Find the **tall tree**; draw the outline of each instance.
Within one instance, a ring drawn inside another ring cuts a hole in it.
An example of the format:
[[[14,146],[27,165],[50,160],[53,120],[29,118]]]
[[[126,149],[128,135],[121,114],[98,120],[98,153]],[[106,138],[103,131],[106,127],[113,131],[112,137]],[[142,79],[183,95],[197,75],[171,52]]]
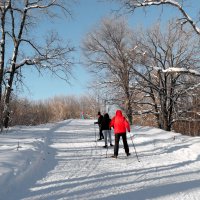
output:
[[[34,28],[41,20],[43,16],[47,16],[53,19],[60,12],[58,9],[62,10],[66,16],[70,16],[69,1],[67,2],[63,0],[35,0],[37,1],[25,0],[21,1],[15,0],[7,0],[5,1],[1,1],[0,8],[0,15],[1,19],[0,23],[1,29],[1,40],[0,45],[1,49],[0,54],[0,104],[3,109],[1,109],[1,125],[8,126],[10,109],[9,108],[10,100],[14,84],[20,81],[23,74],[22,68],[26,66],[34,66],[38,71],[45,70],[49,70],[54,74],[67,80],[71,72],[71,67],[72,63],[70,57],[70,53],[74,50],[67,44],[63,44],[56,32],[48,33],[46,37],[41,41],[34,40],[36,33],[34,32]]]
[[[128,27],[127,23],[122,19],[118,21],[113,18],[101,20],[101,24],[92,31],[87,35],[83,43],[83,52],[90,70],[92,72],[99,76],[100,76],[99,84],[104,85],[104,88],[111,88],[112,94],[108,95],[112,98],[113,103],[118,104],[122,107],[126,114],[131,124],[132,122],[132,106],[131,102],[132,96],[132,92],[130,89],[129,85],[132,78],[132,63],[129,62],[129,53],[133,46],[132,41],[132,31]]]

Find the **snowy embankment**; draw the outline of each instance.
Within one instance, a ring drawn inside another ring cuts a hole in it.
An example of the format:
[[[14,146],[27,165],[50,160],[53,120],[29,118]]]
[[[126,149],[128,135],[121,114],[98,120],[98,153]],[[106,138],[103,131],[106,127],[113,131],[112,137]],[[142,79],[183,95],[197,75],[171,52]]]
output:
[[[0,200],[39,200],[96,199],[127,199],[142,200],[149,199],[172,200],[176,199],[185,200],[200,199],[200,137],[194,138],[171,132],[166,132],[156,128],[133,126],[131,130],[131,134],[127,134],[131,155],[127,159],[121,144],[118,159],[109,158],[113,153],[113,148],[103,149],[104,141],[95,142],[95,131],[97,139],[98,133],[98,127],[93,124],[94,120],[67,120],[59,123],[30,127],[14,127],[0,135]],[[139,157],[140,162],[137,161],[131,139],[132,137]]]

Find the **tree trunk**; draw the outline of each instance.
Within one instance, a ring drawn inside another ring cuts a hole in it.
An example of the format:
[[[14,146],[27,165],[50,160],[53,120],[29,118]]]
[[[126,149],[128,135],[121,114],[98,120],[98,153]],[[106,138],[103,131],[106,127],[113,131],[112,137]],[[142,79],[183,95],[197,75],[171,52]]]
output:
[[[4,127],[7,128],[8,128],[9,121],[10,117],[10,98],[12,89],[12,85],[14,77],[14,72],[10,74],[10,78],[8,82],[8,85],[6,89],[5,100],[4,116],[4,120],[3,118],[4,122],[2,123],[4,123]]]
[[[132,115],[132,110],[131,101],[128,97],[125,104],[125,110],[128,120],[131,126],[133,124]]]
[[[3,83],[4,69],[5,52],[5,15],[8,8],[7,6],[7,9],[3,12],[1,14],[1,33],[2,31],[0,46],[0,130],[2,133],[3,127],[3,104],[4,106],[3,101],[3,91],[2,87]]]
[[[4,105],[3,118],[3,124],[5,128],[8,128],[8,126],[10,119],[10,100],[11,92],[11,88],[7,88],[6,90],[5,101]]]
[[[133,124],[132,115],[132,108],[133,107],[129,106],[127,112],[127,116],[130,123],[131,126]]]
[[[171,123],[169,122],[168,113],[166,110],[162,113],[162,122],[163,130],[167,131],[171,131]]]

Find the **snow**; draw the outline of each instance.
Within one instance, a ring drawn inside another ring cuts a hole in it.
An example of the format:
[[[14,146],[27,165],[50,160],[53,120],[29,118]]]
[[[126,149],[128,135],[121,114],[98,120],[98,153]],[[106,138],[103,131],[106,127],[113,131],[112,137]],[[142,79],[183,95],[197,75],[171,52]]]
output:
[[[98,135],[98,127],[94,124],[94,120],[76,120],[68,120],[53,124],[49,124],[31,127],[32,126],[15,126],[4,132],[0,136],[0,200],[73,200],[78,199],[85,200],[98,199],[121,200],[125,199],[146,200],[158,199],[167,200],[189,200],[200,199],[200,138],[186,136],[176,133],[164,131],[156,128],[149,127],[131,126],[131,134],[127,133],[131,156],[127,158],[121,143],[117,160],[109,157],[113,154],[113,147],[106,149],[102,148],[104,141],[94,142]],[[135,153],[131,138],[132,138],[138,154],[140,162],[138,162]]]
[[[162,70],[163,73],[168,73],[172,72],[176,73],[177,72],[188,73],[193,74],[197,76],[200,76],[200,73],[198,71],[190,69],[180,68],[172,67],[165,70],[163,68]]]
[[[170,67],[167,69],[163,69],[160,67],[152,66],[148,66],[151,68],[157,71],[161,71],[163,73],[179,73],[190,74],[196,76],[200,76],[200,74],[197,70],[189,69],[182,68]]]

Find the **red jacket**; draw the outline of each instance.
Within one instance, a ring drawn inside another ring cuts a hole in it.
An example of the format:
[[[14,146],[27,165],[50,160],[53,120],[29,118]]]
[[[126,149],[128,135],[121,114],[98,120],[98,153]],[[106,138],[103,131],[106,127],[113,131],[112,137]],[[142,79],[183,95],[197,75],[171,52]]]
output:
[[[127,129],[129,133],[130,131],[130,127],[129,123],[126,119],[122,114],[121,110],[117,110],[116,113],[115,117],[113,117],[110,123],[110,127],[113,127],[114,128],[114,132],[115,134],[122,133],[126,133],[126,131]]]

